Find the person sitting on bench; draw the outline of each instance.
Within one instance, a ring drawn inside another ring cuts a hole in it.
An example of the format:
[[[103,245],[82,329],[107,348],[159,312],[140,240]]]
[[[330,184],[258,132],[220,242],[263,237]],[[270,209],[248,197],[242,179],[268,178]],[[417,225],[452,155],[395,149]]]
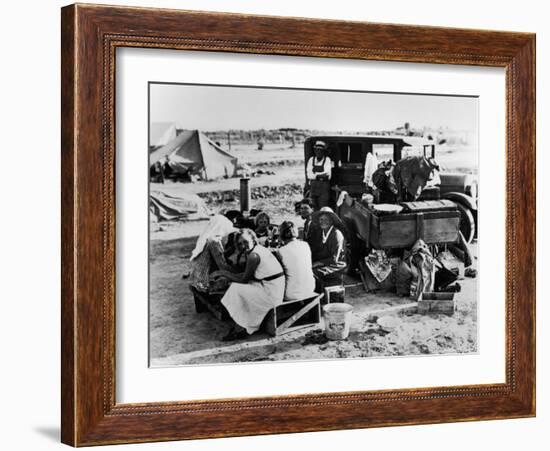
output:
[[[278,230],[277,226],[273,225],[268,214],[264,212],[260,212],[255,216],[254,221],[255,227],[254,231],[258,239],[260,244],[265,247],[275,247],[279,240],[275,238],[278,234]]]
[[[200,235],[190,258],[190,285],[200,291],[205,292],[209,292],[211,288],[209,278],[211,272],[220,269],[230,270],[231,266],[224,256],[224,248],[228,241],[229,235],[235,232],[236,230],[230,220],[221,215],[216,215],[210,220],[205,229]]]
[[[285,283],[283,268],[273,253],[266,248],[258,244],[258,240],[254,232],[249,229],[244,229],[237,234],[237,247],[248,255],[245,271],[241,273],[235,273],[225,270],[216,271],[210,276],[214,280],[224,278],[232,282],[221,300],[222,304],[226,309],[234,323],[228,334],[222,338],[225,342],[246,337],[259,329],[264,318],[270,310],[283,302]]]
[[[268,214],[264,212],[261,212],[256,215],[254,219],[255,227],[254,231],[258,239],[261,240],[269,236],[270,226],[271,222]]]
[[[318,289],[328,286],[341,285],[343,274],[347,267],[346,258],[346,245],[344,235],[342,231],[344,226],[336,214],[329,207],[325,207],[314,215],[313,221],[317,224],[320,230],[320,241],[315,248],[312,256],[313,260],[313,272],[315,277],[318,282]]]
[[[312,269],[312,257],[310,248],[307,242],[298,240],[298,230],[295,224],[291,221],[284,221],[280,227],[280,241],[284,244],[274,253],[282,265],[284,270],[286,283],[284,301],[303,300],[314,296],[315,281]]]

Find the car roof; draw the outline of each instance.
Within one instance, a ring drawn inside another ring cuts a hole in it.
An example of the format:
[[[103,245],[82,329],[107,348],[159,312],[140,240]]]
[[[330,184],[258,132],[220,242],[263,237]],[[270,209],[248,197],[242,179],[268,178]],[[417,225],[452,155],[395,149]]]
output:
[[[405,146],[411,146],[402,136],[390,136],[368,135],[324,135],[322,136],[311,136],[306,139],[305,143],[318,140],[330,142],[339,141],[346,141],[351,140],[364,141],[383,144],[393,144],[400,143]]]
[[[317,135],[308,137],[305,141],[305,143],[316,140],[326,141],[333,142],[331,141],[354,140],[365,141],[374,143],[387,144],[394,144],[399,143],[405,146],[410,146],[424,144],[435,144],[435,141],[429,140],[427,138],[415,136],[409,137],[398,135]]]

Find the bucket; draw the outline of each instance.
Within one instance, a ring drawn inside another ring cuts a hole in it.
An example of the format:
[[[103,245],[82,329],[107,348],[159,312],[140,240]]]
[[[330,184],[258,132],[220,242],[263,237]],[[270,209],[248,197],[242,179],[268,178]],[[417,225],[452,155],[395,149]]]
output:
[[[347,338],[349,334],[351,321],[351,316],[353,307],[349,304],[345,303],[331,303],[333,304],[328,304],[323,307],[325,326],[325,334],[328,339],[333,340],[342,340]]]

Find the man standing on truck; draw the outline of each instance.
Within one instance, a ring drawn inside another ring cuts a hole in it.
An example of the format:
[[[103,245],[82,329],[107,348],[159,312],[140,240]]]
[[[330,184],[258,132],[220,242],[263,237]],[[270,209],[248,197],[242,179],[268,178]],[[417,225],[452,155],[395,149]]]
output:
[[[330,198],[330,182],[332,167],[332,161],[327,155],[327,146],[324,141],[318,140],[313,144],[314,156],[309,158],[306,165],[306,171],[307,177],[310,183],[310,195],[315,212],[325,206],[328,206]]]

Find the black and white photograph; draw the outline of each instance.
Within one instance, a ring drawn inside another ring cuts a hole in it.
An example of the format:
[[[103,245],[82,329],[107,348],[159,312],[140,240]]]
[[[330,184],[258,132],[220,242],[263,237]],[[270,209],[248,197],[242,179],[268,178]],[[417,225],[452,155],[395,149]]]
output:
[[[277,87],[186,84],[154,81],[148,84],[149,270],[149,367],[311,360],[389,358],[404,356],[477,354],[478,350],[478,256],[479,98],[475,96],[310,89]]]

